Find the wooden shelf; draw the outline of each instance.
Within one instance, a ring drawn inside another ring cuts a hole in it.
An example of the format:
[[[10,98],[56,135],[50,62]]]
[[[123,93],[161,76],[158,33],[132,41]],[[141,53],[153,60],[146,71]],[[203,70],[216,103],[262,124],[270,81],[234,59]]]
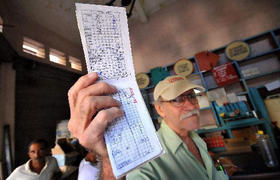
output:
[[[280,72],[280,70],[275,70],[275,71],[264,73],[257,75],[256,75],[252,77],[245,78],[245,80],[250,80],[265,76],[273,74],[278,73]]]
[[[259,53],[259,54],[253,56],[249,56],[249,57],[241,61],[238,61],[238,63],[240,63],[255,59],[257,58],[271,54],[278,53],[276,52],[280,52],[280,48],[277,48],[263,53]]]

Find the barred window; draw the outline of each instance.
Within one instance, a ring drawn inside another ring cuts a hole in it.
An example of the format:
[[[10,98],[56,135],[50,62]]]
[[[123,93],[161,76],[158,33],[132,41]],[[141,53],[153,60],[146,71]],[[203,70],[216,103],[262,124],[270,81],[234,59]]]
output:
[[[55,63],[60,64],[65,66],[66,64],[66,58],[64,53],[54,49],[50,49],[49,56],[50,61],[54,62]]]
[[[45,51],[44,46],[43,44],[29,38],[25,37],[23,39],[23,43],[22,47],[23,52],[34,55],[35,56],[42,58],[45,58]]]
[[[74,69],[81,71],[82,71],[82,69],[81,60],[77,59],[77,58],[70,56],[69,57],[69,61],[71,65],[71,68]]]

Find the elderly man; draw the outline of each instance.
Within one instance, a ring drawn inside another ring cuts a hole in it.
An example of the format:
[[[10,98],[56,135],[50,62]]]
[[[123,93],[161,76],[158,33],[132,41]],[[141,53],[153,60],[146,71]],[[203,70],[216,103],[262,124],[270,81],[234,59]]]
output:
[[[170,76],[156,85],[154,92],[154,97],[155,103],[154,105],[159,115],[164,119],[158,132],[165,151],[166,153],[128,174],[127,178],[132,180],[139,179],[193,179],[197,180],[220,179],[227,179],[227,176],[222,172],[217,171],[207,150],[205,142],[193,131],[199,128],[199,106],[195,89],[202,91],[203,87],[194,84],[184,77],[180,76]]]
[[[197,85],[193,84],[188,80],[181,76],[170,76],[163,81],[159,82],[154,91],[155,107],[157,111],[164,120],[161,125],[159,132],[160,139],[165,149],[165,154],[133,171],[127,177],[127,179],[195,179],[201,180],[206,179],[227,179],[223,172],[217,171],[207,151],[206,144],[193,130],[199,128],[199,106],[194,89],[204,89]],[[115,88],[103,82],[94,83],[98,78],[96,73],[92,73],[80,78],[76,83],[69,91],[69,100],[71,112],[71,118],[68,126],[74,135],[79,139],[81,144],[99,154],[102,160],[102,168],[101,175],[103,179],[114,179],[103,137],[104,131],[108,124],[116,118],[123,115],[123,111],[119,108],[120,103],[111,97],[106,95],[116,92]]]
[[[28,153],[30,160],[26,163],[22,165],[15,169],[7,179],[8,180],[55,180],[60,178],[61,174],[58,164],[55,158],[46,155],[49,155],[49,150],[47,141],[43,139],[36,139],[38,140],[34,140],[29,144],[28,149]]]

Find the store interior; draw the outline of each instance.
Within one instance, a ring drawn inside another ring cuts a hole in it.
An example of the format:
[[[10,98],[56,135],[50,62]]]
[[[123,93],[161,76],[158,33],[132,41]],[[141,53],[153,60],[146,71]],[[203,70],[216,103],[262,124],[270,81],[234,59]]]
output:
[[[195,131],[206,142],[209,153],[216,157],[229,159],[238,168],[230,175],[230,179],[276,179],[280,177],[280,59],[280,2],[276,0],[246,1],[241,0],[211,1],[157,0],[153,1],[143,0],[133,0],[123,6],[127,11],[129,36],[136,80],[155,129],[159,129],[162,119],[155,110],[153,95],[155,86],[169,75],[182,75],[206,89],[198,98],[200,109],[200,128]],[[0,180],[6,178],[14,169],[28,160],[26,153],[30,141],[37,138],[44,138],[49,142],[52,154],[58,161],[59,166],[63,171],[65,179],[77,179],[79,163],[85,154],[83,149],[67,128],[70,115],[67,93],[73,84],[83,75],[87,74],[87,66],[75,12],[75,3],[121,6],[122,1],[80,0],[43,1],[33,0],[26,1],[14,0],[1,0],[0,5],[0,163]],[[261,137],[268,141],[269,155],[262,150]],[[273,160],[272,165],[267,162],[268,155]]]

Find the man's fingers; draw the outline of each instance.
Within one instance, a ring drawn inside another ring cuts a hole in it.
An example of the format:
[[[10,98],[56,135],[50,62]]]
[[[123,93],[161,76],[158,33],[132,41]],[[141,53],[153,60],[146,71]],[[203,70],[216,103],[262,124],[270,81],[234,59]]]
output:
[[[82,103],[83,103],[84,99],[90,96],[97,96],[111,94],[116,92],[117,90],[116,88],[112,86],[107,83],[103,82],[97,82],[96,84],[89,86],[88,87],[83,89],[78,93],[76,103],[78,105]]]
[[[88,74],[83,76],[79,78],[79,80],[72,86],[68,92],[68,97],[70,108],[71,109],[73,109],[75,104],[76,104],[76,100],[78,92],[88,86],[94,83],[98,78],[98,77],[97,73],[90,73]]]
[[[94,87],[92,86],[89,87],[89,91],[91,91],[93,92],[89,94],[92,95],[103,95],[112,94],[116,92],[117,92],[116,86],[115,88],[114,86],[107,84],[109,83],[103,82],[97,82]]]
[[[95,82],[98,78],[97,73],[92,73],[81,77],[70,89],[68,93],[68,96],[71,113],[71,117],[69,122],[68,127],[72,134],[78,138],[80,142],[80,144],[97,152],[102,156],[107,156],[107,153],[103,135],[106,128],[110,122],[119,117],[125,113],[119,108],[121,106],[120,102],[116,100],[112,97],[107,95],[117,92],[116,88],[104,82]]]
[[[87,96],[84,100],[84,101],[80,107],[81,119],[83,119],[87,121],[85,122],[80,122],[83,123],[82,130],[86,128],[89,124],[91,121],[93,116],[100,110],[109,108],[113,107],[117,107],[121,106],[121,103],[110,96]]]
[[[115,119],[124,115],[124,111],[117,107],[110,107],[112,108],[101,110],[103,111],[99,111],[95,117],[89,125],[86,131],[88,131],[89,135],[93,133],[93,132],[96,134],[103,135],[103,133],[110,122],[111,122]]]
[[[100,142],[100,141],[104,141],[104,136],[103,138],[104,132],[109,123],[113,121],[115,119],[122,116],[125,113],[120,108],[116,107],[111,107],[113,108],[106,109],[99,111],[95,117],[90,123],[79,140],[81,144],[85,146],[92,147],[96,144],[96,145],[100,143]],[[104,142],[101,143],[102,145]]]

